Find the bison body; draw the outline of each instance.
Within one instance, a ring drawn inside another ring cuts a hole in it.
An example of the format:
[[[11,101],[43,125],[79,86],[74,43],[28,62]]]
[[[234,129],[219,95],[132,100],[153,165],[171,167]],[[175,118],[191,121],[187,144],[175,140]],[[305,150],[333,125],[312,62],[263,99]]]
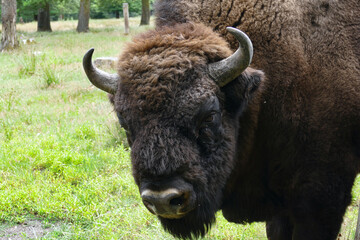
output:
[[[156,29],[140,35],[127,45],[119,59],[118,74],[109,76],[95,69],[86,70],[90,80],[95,78],[104,79],[107,83],[95,85],[112,94],[111,98],[122,125],[127,130],[132,152],[133,174],[146,207],[159,218],[166,230],[179,237],[187,237],[203,235],[214,220],[216,211],[221,210],[227,220],[239,223],[258,221],[266,221],[268,239],[336,239],[345,211],[351,200],[351,187],[360,168],[360,4],[358,0],[338,1],[259,1],[237,0],[228,1],[186,0],[159,0],[156,4],[157,24]],[[217,83],[216,74],[209,74],[209,66],[230,56],[237,43],[233,35],[225,30],[226,25],[244,30],[254,42],[254,56],[252,65],[223,85]]]

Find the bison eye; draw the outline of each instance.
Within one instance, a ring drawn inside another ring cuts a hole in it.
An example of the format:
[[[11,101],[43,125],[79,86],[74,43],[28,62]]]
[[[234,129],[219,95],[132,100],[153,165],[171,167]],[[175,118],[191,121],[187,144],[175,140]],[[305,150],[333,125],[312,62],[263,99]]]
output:
[[[212,112],[202,121],[205,123],[210,123],[214,122],[215,118],[216,112]]]
[[[193,132],[200,145],[208,146],[212,145],[220,140],[222,135],[221,118],[221,112],[220,105],[218,100],[215,96],[210,98],[201,105],[197,113],[194,117],[194,123],[196,124]]]
[[[202,120],[200,125],[198,129],[198,141],[199,139],[201,143],[211,144],[215,143],[220,136],[221,120],[221,114],[217,111],[209,111]]]
[[[210,127],[214,125],[218,125],[220,122],[220,113],[216,111],[212,111],[205,115],[205,116],[202,120],[200,128],[206,127]]]

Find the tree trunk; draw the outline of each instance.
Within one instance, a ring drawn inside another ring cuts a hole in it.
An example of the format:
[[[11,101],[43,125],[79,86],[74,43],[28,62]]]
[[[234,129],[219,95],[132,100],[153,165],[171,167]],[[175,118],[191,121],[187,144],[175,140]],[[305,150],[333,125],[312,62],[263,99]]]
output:
[[[78,19],[77,32],[88,32],[89,30],[90,9],[90,0],[81,0],[80,3],[79,15]]]
[[[14,48],[18,46],[18,42],[16,38],[16,8],[17,10],[16,4],[16,0],[2,0],[1,2],[2,12],[1,10],[2,28],[2,36],[0,46],[0,51],[9,50]]]
[[[47,1],[44,6],[39,8],[38,13],[38,21],[37,30],[38,32],[47,31],[52,31],[50,23],[50,5]]]
[[[142,12],[141,21],[140,25],[149,25],[150,19],[150,0],[142,0]]]

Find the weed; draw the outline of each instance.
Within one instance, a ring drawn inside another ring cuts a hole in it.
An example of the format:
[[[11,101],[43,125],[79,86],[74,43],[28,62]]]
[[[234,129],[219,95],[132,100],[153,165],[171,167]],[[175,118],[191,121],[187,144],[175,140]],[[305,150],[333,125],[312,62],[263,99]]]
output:
[[[56,71],[56,64],[52,63],[55,61],[52,59],[46,59],[46,57],[47,56],[43,55],[42,60],[40,65],[41,65],[42,74],[41,75],[41,81],[45,89],[46,88],[59,84],[61,81],[59,75]]]
[[[60,80],[54,69],[49,65],[44,65],[46,64],[42,65],[43,74],[42,76],[43,82],[44,82],[46,87],[51,87],[49,86],[55,85],[60,83]]]
[[[4,96],[0,96],[0,112],[2,111],[6,111],[10,112],[12,110],[13,106],[17,104],[18,103],[18,99],[16,97],[16,91],[12,88],[6,93],[2,95]]]
[[[40,67],[41,73],[40,72],[41,79],[41,83],[40,81],[41,88],[47,88],[58,84],[61,82],[59,76],[59,75],[56,71],[56,66],[65,63],[61,58],[52,57],[48,58],[46,53],[37,51],[32,51],[28,54],[26,54],[18,60],[20,67],[18,73],[19,78],[22,78],[26,76],[30,76],[35,74],[37,67]]]
[[[19,60],[19,66],[20,64],[19,73],[18,71],[19,78],[21,78],[25,76],[30,76],[34,74],[36,69],[37,56],[36,56],[34,52],[30,52],[29,54],[23,55],[22,60],[20,57]]]
[[[2,131],[4,138],[5,141],[10,141],[12,138],[14,134],[15,130],[14,128],[11,120],[7,118],[3,118],[5,119],[0,119],[0,129],[3,129],[0,132],[1,133]]]

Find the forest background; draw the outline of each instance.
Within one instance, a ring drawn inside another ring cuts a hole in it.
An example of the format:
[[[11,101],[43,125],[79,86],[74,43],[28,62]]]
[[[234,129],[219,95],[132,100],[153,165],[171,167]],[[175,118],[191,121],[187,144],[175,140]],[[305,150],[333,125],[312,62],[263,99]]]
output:
[[[17,0],[17,21],[19,22],[21,17],[23,22],[37,21],[38,12],[40,8],[47,4],[51,5],[50,6],[50,17],[51,21],[64,20],[70,20],[77,19],[79,12],[80,0]],[[90,10],[90,19],[119,18],[123,16],[122,7],[122,3],[128,2],[129,8],[130,17],[133,17],[141,15],[142,7],[142,0],[92,0]],[[153,0],[147,0],[152,6]],[[1,12],[1,6],[0,8],[0,14]]]

